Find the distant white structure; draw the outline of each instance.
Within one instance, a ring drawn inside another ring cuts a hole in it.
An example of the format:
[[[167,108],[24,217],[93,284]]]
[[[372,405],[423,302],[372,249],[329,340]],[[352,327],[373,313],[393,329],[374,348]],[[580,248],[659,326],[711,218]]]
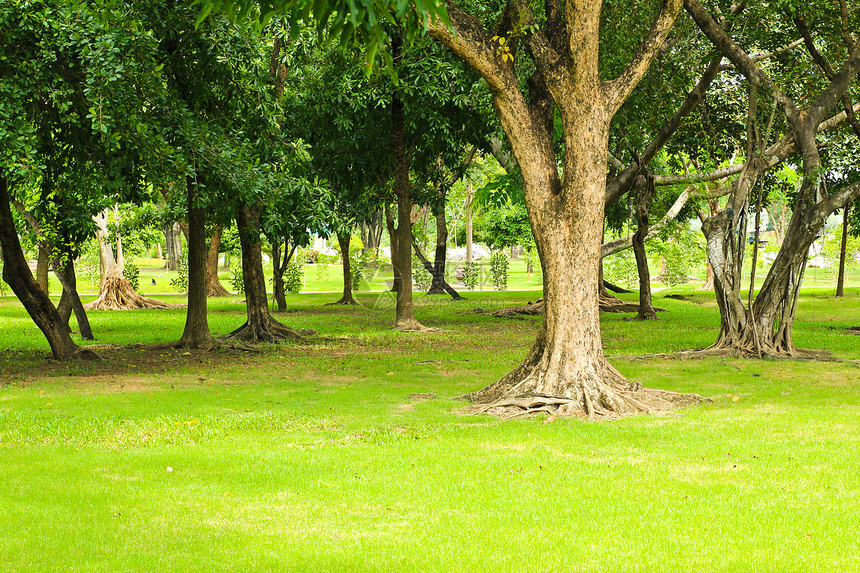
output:
[[[329,246],[327,239],[314,235],[312,246],[312,249],[326,255],[335,255],[336,251]]]
[[[466,247],[458,247],[460,248],[448,249],[447,254],[447,259],[454,261],[466,261]],[[473,244],[472,249],[472,256],[473,260],[478,260],[489,256],[490,254],[486,248],[478,244]]]

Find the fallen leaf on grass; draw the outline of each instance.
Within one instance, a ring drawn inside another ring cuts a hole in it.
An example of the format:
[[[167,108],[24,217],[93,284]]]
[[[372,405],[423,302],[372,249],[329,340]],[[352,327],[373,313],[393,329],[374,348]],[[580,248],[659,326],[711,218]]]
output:
[[[732,401],[734,402],[738,402],[740,400],[740,396],[735,395],[735,396],[732,397]]]
[[[554,413],[551,415],[542,422],[544,424],[548,424],[553,422],[558,418],[557,414]]]

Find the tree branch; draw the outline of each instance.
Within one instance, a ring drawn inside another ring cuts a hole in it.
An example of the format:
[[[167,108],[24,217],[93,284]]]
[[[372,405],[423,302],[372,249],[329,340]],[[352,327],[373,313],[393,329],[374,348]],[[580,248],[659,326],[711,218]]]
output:
[[[782,107],[789,118],[794,118],[797,114],[797,109],[792,99],[782,92],[768,74],[761,70],[744,50],[736,43],[730,37],[697,0],[684,0],[685,8],[701,30],[708,37],[718,50],[724,54],[749,81],[759,87],[763,87],[769,90]]]
[[[804,43],[803,37],[773,51],[767,52],[753,56],[751,56],[751,60],[756,63],[773,57],[777,55],[791,50]],[[734,64],[728,63],[730,64],[721,64],[719,70],[722,71],[735,70],[737,69]]]

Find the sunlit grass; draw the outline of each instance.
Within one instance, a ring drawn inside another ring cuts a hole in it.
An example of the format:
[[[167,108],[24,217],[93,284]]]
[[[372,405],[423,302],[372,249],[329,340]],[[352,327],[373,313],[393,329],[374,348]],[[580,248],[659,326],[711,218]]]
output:
[[[453,399],[503,376],[526,355],[539,319],[505,320],[470,311],[534,299],[535,293],[475,293],[463,304],[436,297],[418,297],[417,316],[437,332],[408,334],[392,332],[393,312],[382,294],[361,294],[362,308],[325,307],[332,294],[292,295],[279,319],[292,326],[318,330],[317,342],[266,346],[254,354],[229,351],[206,353],[112,346],[178,340],[184,323],[183,311],[92,312],[90,318],[106,363],[59,364],[46,360],[47,346],[16,301],[0,300],[0,563],[5,571],[150,571],[154,570],[339,571],[851,571],[860,568],[856,523],[860,522],[860,367],[860,339],[845,330],[860,323],[860,295],[834,300],[828,290],[804,290],[794,335],[801,346],[829,349],[845,361],[634,358],[710,345],[719,325],[712,294],[674,289],[692,300],[654,299],[667,310],[657,322],[633,323],[616,314],[603,316],[605,350],[621,373],[648,386],[715,396],[715,402],[670,414],[634,417],[607,423],[533,419],[508,422],[463,414],[464,403]],[[209,300],[211,330],[222,335],[245,320],[240,297]],[[436,393],[437,399],[412,398],[415,393]]]

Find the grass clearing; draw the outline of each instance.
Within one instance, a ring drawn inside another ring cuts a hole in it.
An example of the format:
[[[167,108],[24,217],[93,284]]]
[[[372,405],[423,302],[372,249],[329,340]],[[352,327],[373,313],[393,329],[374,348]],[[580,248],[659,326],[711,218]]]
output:
[[[508,320],[467,311],[535,299],[534,292],[473,293],[466,304],[419,296],[418,318],[442,331],[409,335],[390,330],[393,315],[384,294],[363,293],[361,308],[323,307],[332,294],[293,295],[280,319],[291,326],[319,330],[321,341],[263,347],[259,353],[154,351],[130,346],[179,339],[183,325],[183,311],[91,312],[90,317],[105,363],[58,364],[47,360],[48,346],[15,300],[0,298],[0,553],[4,571],[118,570],[383,571],[851,571],[860,568],[856,523],[860,523],[860,339],[846,330],[860,324],[860,293],[833,300],[825,290],[804,289],[795,334],[800,346],[830,349],[841,361],[634,358],[709,345],[719,322],[709,294],[673,289],[690,300],[655,299],[665,309],[658,322],[634,323],[612,314],[603,317],[606,350],[622,373],[651,387],[715,396],[715,402],[687,410],[602,423],[573,420],[500,420],[462,414],[463,403],[452,399],[504,375],[524,357],[533,339],[538,319]],[[245,319],[240,298],[210,300],[210,326],[223,335]],[[438,399],[410,397],[432,391]]]

